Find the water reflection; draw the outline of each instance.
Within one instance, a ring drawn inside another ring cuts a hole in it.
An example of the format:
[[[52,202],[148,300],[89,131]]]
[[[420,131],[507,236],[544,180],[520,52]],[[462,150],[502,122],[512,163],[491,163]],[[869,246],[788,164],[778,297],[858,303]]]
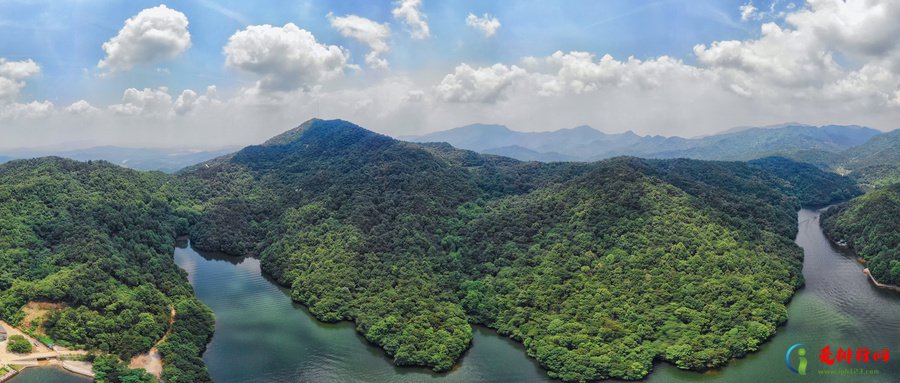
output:
[[[785,381],[806,382],[897,382],[900,377],[900,363],[893,359],[890,363],[854,363],[843,368],[880,369],[880,375],[846,376],[819,375],[817,371],[839,368],[821,365],[818,361],[819,350],[826,345],[831,345],[833,349],[867,347],[874,350],[887,347],[893,352],[900,352],[900,294],[877,288],[870,283],[862,272],[862,267],[853,256],[843,254],[841,249],[831,244],[824,235],[819,225],[819,211],[801,210],[798,215],[799,230],[796,243],[804,249],[803,275],[806,281],[805,285],[794,297],[788,307],[788,323],[780,328],[774,338],[762,346],[759,351],[739,360],[733,361],[726,368],[702,374],[682,371],[669,365],[658,365],[648,382],[781,382]],[[809,366],[807,376],[799,376],[788,370],[784,362],[785,354],[789,347],[800,342],[807,344]]]
[[[521,345],[486,328],[476,327],[472,346],[452,371],[440,375],[423,368],[395,367],[383,351],[366,341],[349,322],[325,323],[314,320],[304,306],[292,302],[287,291],[262,274],[257,259],[194,251],[185,241],[175,252],[176,263],[186,270],[199,298],[213,309],[216,316],[216,333],[203,358],[216,382],[279,382],[292,381],[315,382],[414,382],[432,381],[453,382],[531,382],[550,381],[534,360],[527,357]]]

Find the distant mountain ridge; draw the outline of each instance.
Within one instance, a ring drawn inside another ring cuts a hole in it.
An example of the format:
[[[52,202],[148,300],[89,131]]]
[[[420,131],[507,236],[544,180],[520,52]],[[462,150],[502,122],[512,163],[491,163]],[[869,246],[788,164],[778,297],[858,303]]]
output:
[[[503,147],[487,149],[482,152],[484,154],[489,154],[503,156],[517,159],[525,161],[554,162],[575,161],[578,159],[555,152],[540,152],[517,145],[512,145]]]
[[[575,160],[586,160],[606,151],[623,148],[637,143],[642,137],[630,131],[624,133],[612,134],[605,133],[585,125],[572,128],[541,132],[521,132],[512,130],[503,125],[473,124],[466,126],[419,136],[405,136],[398,139],[414,142],[446,142],[458,148],[471,150],[488,154],[512,155],[511,157],[523,160],[532,160],[545,161],[541,158],[548,158],[552,161]],[[514,155],[521,152],[521,157]]]
[[[792,123],[765,127],[748,127],[734,128],[718,134],[694,138],[651,136],[640,136],[631,131],[615,134],[608,134],[587,126],[544,132],[518,132],[501,125],[475,124],[420,136],[407,136],[400,139],[416,142],[446,142],[456,147],[491,154],[500,154],[523,160],[552,161],[570,160],[591,161],[622,155],[628,155],[649,158],[685,158],[715,160],[746,160],[807,150],[812,150],[836,153],[864,143],[870,139],[881,134],[879,130],[858,126],[825,125],[820,127]]]
[[[900,164],[900,128],[874,137],[863,144],[851,148],[842,154],[842,160],[848,167],[856,169],[869,166],[884,165],[893,165]]]
[[[22,159],[49,156],[56,156],[80,161],[103,160],[128,168],[139,170],[156,170],[171,173],[188,166],[195,164],[233,152],[236,148],[232,147],[210,150],[196,150],[173,148],[131,148],[112,146],[100,146],[83,149],[67,150],[35,149],[24,149],[16,150],[0,155],[0,164],[14,159]]]

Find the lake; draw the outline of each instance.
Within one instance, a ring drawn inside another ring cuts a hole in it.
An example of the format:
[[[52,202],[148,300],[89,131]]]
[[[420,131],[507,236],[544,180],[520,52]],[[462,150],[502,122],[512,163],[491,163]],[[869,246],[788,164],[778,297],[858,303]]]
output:
[[[769,342],[765,343],[759,351],[733,362],[728,367],[704,374],[683,371],[668,365],[658,366],[649,378],[649,382],[797,382],[900,382],[900,355],[892,355],[889,363],[862,363],[844,364],[844,368],[880,369],[880,375],[846,376],[817,375],[817,370],[837,369],[837,364],[828,367],[818,361],[819,351],[828,344],[834,353],[839,348],[853,348],[866,347],[873,350],[887,347],[894,353],[900,352],[900,294],[874,287],[862,272],[863,267],[853,257],[845,255],[827,240],[819,226],[819,213],[811,210],[801,210],[798,215],[799,231],[796,241],[804,250],[803,274],[805,278],[805,286],[795,294],[788,308],[788,321]],[[807,376],[800,376],[788,370],[785,363],[785,352],[796,343],[806,343],[808,366]]]
[[[550,381],[536,363],[526,356],[524,350],[518,343],[497,335],[486,328],[476,328],[472,347],[455,370],[445,374],[436,374],[424,368],[401,368],[393,365],[382,350],[370,344],[356,332],[351,322],[331,324],[319,322],[302,306],[292,302],[287,291],[262,274],[258,259],[197,252],[184,243],[175,252],[176,263],[186,270],[198,297],[213,310],[216,316],[216,332],[203,357],[215,382],[357,382],[361,381],[400,382],[438,381],[443,382],[504,381]]]
[[[93,381],[89,378],[68,372],[60,367],[34,367],[32,368],[27,368],[23,370],[8,382],[13,383],[46,383],[50,382],[55,383],[87,383]]]
[[[528,382],[551,381],[533,359],[527,357],[521,345],[482,327],[476,327],[472,346],[453,371],[438,375],[426,369],[394,367],[381,349],[370,344],[354,330],[352,323],[325,324],[315,320],[303,306],[291,302],[287,291],[262,274],[257,259],[198,252],[182,241],[175,252],[175,262],[186,270],[199,298],[212,308],[216,316],[216,333],[203,357],[214,380],[221,383],[240,382]],[[875,288],[863,275],[861,265],[832,246],[819,228],[819,212],[802,209],[798,214],[799,231],[796,241],[804,250],[805,286],[795,294],[789,306],[789,322],[757,352],[733,361],[727,367],[704,373],[683,371],[666,364],[657,365],[648,382],[753,382],[811,381],[820,382],[896,382],[900,377],[900,355],[894,355],[889,363],[878,362],[845,364],[843,368],[879,369],[880,375],[838,376],[818,375],[818,370],[839,368],[825,366],[818,361],[819,349],[830,344],[834,352],[840,347],[900,350],[900,294]],[[795,343],[805,343],[809,365],[807,377],[796,375],[785,366],[785,352]],[[14,383],[34,382],[16,377]]]

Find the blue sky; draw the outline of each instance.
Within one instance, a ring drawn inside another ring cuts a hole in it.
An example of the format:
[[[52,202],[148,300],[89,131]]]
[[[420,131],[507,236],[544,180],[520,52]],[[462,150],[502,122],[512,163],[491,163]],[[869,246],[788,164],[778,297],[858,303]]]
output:
[[[33,59],[41,65],[42,74],[28,83],[23,95],[25,99],[48,99],[56,103],[68,103],[83,99],[100,103],[118,100],[124,87],[204,88],[213,82],[223,88],[236,85],[241,78],[224,66],[222,48],[233,33],[251,24],[269,24],[280,26],[290,22],[312,32],[320,42],[345,46],[353,52],[364,52],[362,44],[344,38],[329,26],[326,16],[330,11],[336,15],[355,14],[380,22],[391,22],[392,2],[362,1],[177,1],[157,2],[135,1],[65,1],[0,1],[0,56],[9,59]],[[558,51],[589,51],[624,58],[631,56],[641,58],[668,55],[692,62],[691,49],[696,43],[727,39],[741,39],[758,34],[757,25],[741,23],[738,11],[741,1],[655,1],[642,3],[629,0],[579,3],[570,1],[432,1],[422,3],[434,36],[427,42],[414,41],[398,30],[392,36],[396,46],[387,56],[395,70],[408,71],[426,70],[449,71],[460,62],[487,65],[497,62],[511,62],[525,56],[543,56]],[[147,65],[111,79],[97,80],[97,62],[105,56],[101,45],[115,35],[126,19],[144,9],[164,3],[188,16],[192,41],[192,48],[175,61]],[[502,20],[502,27],[493,39],[478,39],[476,31],[466,27],[464,20],[468,12],[478,15],[489,13]],[[352,62],[362,65],[363,53],[351,55]]]
[[[312,117],[348,119],[379,132],[394,135],[418,134],[474,123],[500,123],[522,131],[552,130],[587,124],[604,131],[688,136],[712,133],[737,126],[767,125],[793,121],[815,124],[857,124],[893,130],[900,119],[900,1],[890,0],[494,1],[393,0],[389,1],[252,1],[180,0],[163,2],[71,0],[38,1],[0,0],[0,148],[45,145],[85,145],[166,146],[185,141],[194,146],[244,145],[257,142]]]

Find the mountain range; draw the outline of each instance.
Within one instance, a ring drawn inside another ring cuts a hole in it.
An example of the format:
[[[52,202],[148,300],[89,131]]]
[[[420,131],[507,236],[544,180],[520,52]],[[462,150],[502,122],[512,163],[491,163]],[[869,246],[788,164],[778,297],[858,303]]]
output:
[[[686,158],[712,160],[747,160],[775,155],[813,164],[823,169],[846,174],[866,168],[864,172],[856,172],[859,177],[871,178],[900,176],[900,168],[893,164],[900,163],[900,131],[884,133],[866,127],[831,125],[819,127],[792,123],[765,127],[749,127],[733,128],[714,135],[692,138],[653,136],[641,136],[631,132],[608,134],[585,125],[574,128],[543,132],[518,132],[501,125],[475,124],[419,136],[403,136],[398,139],[413,142],[445,142],[459,148],[526,161],[551,162],[576,161],[591,161],[623,155],[647,158]],[[155,170],[171,173],[183,168],[233,152],[235,147],[207,150],[196,150],[180,148],[132,148],[112,146],[100,146],[83,149],[66,150],[48,149],[26,149],[10,150],[0,153],[0,164],[14,159],[56,156],[82,161],[103,160],[135,170]]]
[[[59,344],[116,354],[124,360],[149,349],[163,334],[174,310],[173,330],[160,347],[166,367],[161,378],[171,382],[209,382],[201,357],[212,331],[212,315],[197,299],[170,256],[176,236],[188,234],[196,248],[260,257],[261,268],[322,321],[351,320],[366,339],[384,349],[395,364],[425,366],[437,371],[449,371],[473,341],[473,324],[485,325],[517,341],[555,378],[565,381],[644,378],[660,360],[684,369],[707,370],[754,351],[787,320],[786,304],[801,283],[802,250],[795,244],[797,208],[827,205],[861,194],[849,178],[781,157],[735,162],[620,157],[593,162],[527,162],[455,148],[447,143],[413,143],[396,140],[342,120],[312,120],[271,139],[169,174],[128,170],[104,161],[78,162],[57,157],[11,161],[0,166],[0,249],[0,288],[0,317],[20,321],[27,301],[44,300],[66,303],[47,322],[47,331]]]
[[[622,155],[636,156],[646,158],[687,158],[713,160],[746,160],[774,155],[784,155],[806,150],[838,153],[861,144],[882,133],[878,130],[857,126],[828,125],[819,127],[799,124],[788,124],[766,127],[736,128],[715,135],[693,138],[653,136],[641,136],[629,131],[624,133],[608,134],[587,126],[544,132],[518,132],[501,125],[474,124],[458,128],[417,136],[400,137],[412,142],[446,142],[456,147],[477,151],[482,153],[504,155],[523,160],[550,161],[563,161],[567,160],[592,161]]]
[[[568,382],[614,378],[638,379],[649,373],[655,360],[666,360],[686,369],[707,369],[752,350],[786,319],[784,305],[800,283],[801,252],[791,240],[796,234],[796,209],[802,206],[821,206],[860,194],[850,179],[784,158],[768,158],[751,162],[717,162],[680,159],[656,160],[622,157],[593,162],[526,162],[459,149],[445,143],[413,143],[395,140],[342,120],[312,120],[270,140],[180,171],[176,176],[203,209],[190,233],[194,247],[227,253],[259,255],[262,268],[322,321],[351,320],[366,339],[383,348],[397,365],[422,365],[440,371],[450,370],[472,339],[471,323],[482,324],[519,341],[554,377]],[[745,291],[766,291],[748,299]],[[595,134],[582,127],[572,133]],[[604,360],[604,355],[623,355],[618,359]]]

